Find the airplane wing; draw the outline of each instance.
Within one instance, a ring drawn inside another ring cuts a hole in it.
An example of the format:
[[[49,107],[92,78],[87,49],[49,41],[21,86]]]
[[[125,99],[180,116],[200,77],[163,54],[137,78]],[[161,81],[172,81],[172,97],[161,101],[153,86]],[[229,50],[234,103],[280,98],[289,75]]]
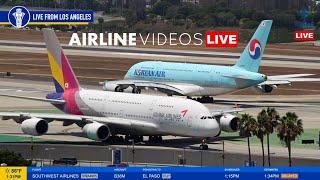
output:
[[[233,108],[235,109],[225,110],[210,110],[210,113],[214,116],[220,116],[224,114],[234,113],[241,112],[245,109],[239,108]]]
[[[180,83],[174,83],[158,82],[154,81],[134,80],[120,80],[118,81],[109,81],[101,82],[99,83],[103,85],[104,90],[114,91],[113,87],[118,86],[123,87],[134,86],[140,88],[140,89],[145,88],[157,89],[158,91],[174,95],[181,95],[183,96],[193,92],[197,92],[203,87],[194,84]],[[113,88],[109,88],[112,83],[111,87]]]
[[[75,115],[63,114],[41,113],[36,113],[14,112],[0,112],[0,116],[2,120],[7,120],[12,119],[16,121],[18,123],[20,123],[25,120],[34,117],[46,120],[47,122],[56,121],[63,121],[65,126],[70,125],[74,123],[80,126],[80,127],[88,123],[91,123],[96,122],[108,125],[113,126],[128,128],[145,128],[150,130],[156,130],[158,126],[152,123],[136,120],[127,119],[123,118],[103,117],[89,116]]]
[[[32,100],[46,102],[54,104],[64,104],[65,102],[64,100],[56,99],[50,99],[42,98],[34,97],[24,96],[14,95],[4,94],[0,94],[0,96],[15,98],[23,99]]]
[[[284,75],[268,76],[268,80],[258,85],[274,85],[291,84],[293,82],[320,82],[320,78],[304,78],[307,76],[311,76],[315,74],[287,74],[289,75]]]

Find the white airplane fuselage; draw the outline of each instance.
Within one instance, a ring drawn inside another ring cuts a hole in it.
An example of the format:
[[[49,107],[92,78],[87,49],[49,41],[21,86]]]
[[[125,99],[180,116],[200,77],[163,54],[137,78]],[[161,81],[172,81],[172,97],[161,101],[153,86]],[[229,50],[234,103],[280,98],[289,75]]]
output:
[[[138,127],[133,128],[140,130],[132,133],[143,135],[175,135],[197,137],[213,137],[219,135],[220,131],[219,124],[216,119],[201,119],[202,116],[212,117],[208,109],[202,104],[188,99],[172,97],[155,96],[139,94],[135,94],[111,92],[105,91],[80,89],[76,91],[66,91],[62,94],[67,103],[64,108],[64,111],[70,114],[80,114],[88,116],[93,116],[113,118],[116,120],[121,121],[121,119],[128,119],[133,121],[138,120],[141,122],[145,122],[155,124],[156,126],[155,130],[150,131],[150,128]],[[125,128],[117,127],[113,128],[118,133],[127,133],[131,129]]]

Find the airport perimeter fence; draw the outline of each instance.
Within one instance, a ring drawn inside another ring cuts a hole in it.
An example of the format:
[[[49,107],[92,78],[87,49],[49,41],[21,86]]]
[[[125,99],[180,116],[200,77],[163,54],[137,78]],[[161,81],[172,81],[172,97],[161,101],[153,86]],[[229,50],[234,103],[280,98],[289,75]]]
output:
[[[202,150],[198,150],[197,147],[185,148],[159,147],[134,146],[130,145],[112,146],[80,145],[56,144],[35,144],[32,151],[30,147],[31,145],[27,143],[17,144],[0,143],[0,149],[7,149],[19,153],[24,157],[28,159],[32,159],[36,162],[44,161],[43,165],[48,165],[52,164],[53,160],[58,160],[62,158],[76,158],[78,162],[77,162],[76,166],[108,166],[112,164],[112,149],[121,149],[121,163],[125,165],[134,166],[244,166],[246,161],[248,160],[248,155],[245,151],[241,153],[224,153],[219,146],[222,144],[217,143],[216,145],[217,149]],[[293,157],[293,165],[302,165],[315,166],[320,164],[320,160],[316,159],[301,157]],[[287,166],[288,159],[287,156],[282,156],[272,153],[271,160],[273,166]],[[262,166],[262,158],[260,154],[253,154],[252,158],[257,166]]]

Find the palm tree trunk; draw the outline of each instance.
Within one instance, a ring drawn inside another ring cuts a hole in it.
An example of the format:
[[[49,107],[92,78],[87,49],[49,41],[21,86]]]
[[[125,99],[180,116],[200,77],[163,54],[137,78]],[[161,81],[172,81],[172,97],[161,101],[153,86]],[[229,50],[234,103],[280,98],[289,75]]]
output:
[[[263,166],[265,166],[265,157],[264,146],[264,142],[262,137],[261,142],[262,152],[262,156]]]
[[[268,153],[267,151],[268,155],[268,162],[269,168],[271,166],[270,153],[270,145],[269,138],[269,134],[267,134],[267,149]]]
[[[288,146],[289,160],[289,167],[293,166],[292,165],[291,154],[291,143],[290,140],[287,144]]]
[[[251,138],[247,137],[248,148],[249,158],[249,166],[251,166],[251,160],[252,162],[251,158],[251,154],[250,143],[250,139]]]

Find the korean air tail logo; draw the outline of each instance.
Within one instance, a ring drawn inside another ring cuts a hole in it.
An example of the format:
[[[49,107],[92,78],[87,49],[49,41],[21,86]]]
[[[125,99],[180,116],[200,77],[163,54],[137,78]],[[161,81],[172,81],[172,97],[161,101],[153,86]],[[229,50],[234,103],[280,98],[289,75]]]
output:
[[[29,23],[30,19],[30,13],[27,8],[26,8],[22,6],[15,6],[9,11],[8,16],[8,20],[11,24],[13,26],[17,28],[21,28],[26,26]]]
[[[249,54],[252,59],[257,59],[261,56],[261,52],[262,50],[260,41],[256,39],[253,39],[249,44]]]

